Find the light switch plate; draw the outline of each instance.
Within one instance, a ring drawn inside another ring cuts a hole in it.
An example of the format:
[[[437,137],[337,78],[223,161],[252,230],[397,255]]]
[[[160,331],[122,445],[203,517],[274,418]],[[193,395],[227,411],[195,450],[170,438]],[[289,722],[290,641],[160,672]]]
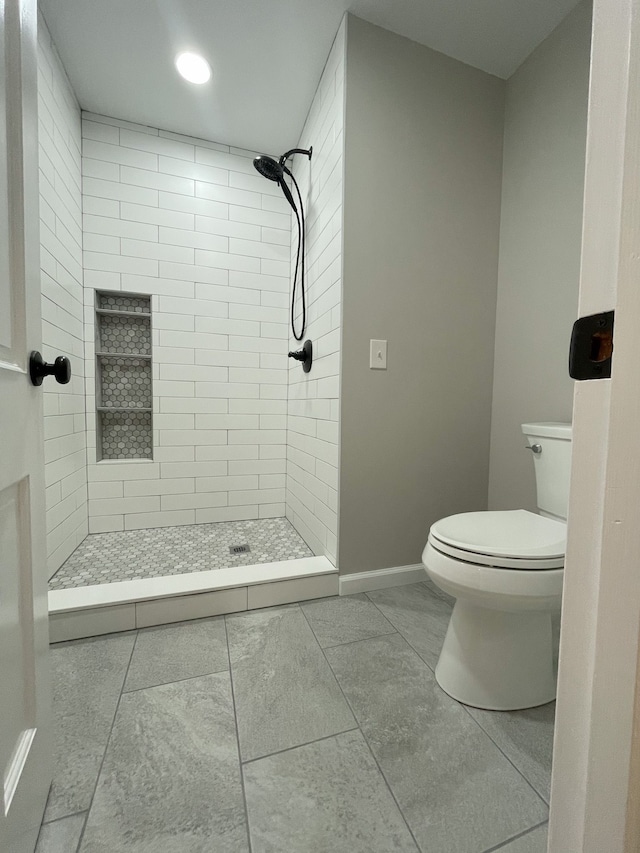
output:
[[[370,340],[370,369],[387,369],[387,340]]]

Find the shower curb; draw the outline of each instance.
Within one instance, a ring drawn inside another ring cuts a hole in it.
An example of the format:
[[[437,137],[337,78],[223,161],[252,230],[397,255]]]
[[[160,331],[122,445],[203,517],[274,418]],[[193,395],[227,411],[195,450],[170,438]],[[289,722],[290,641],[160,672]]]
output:
[[[163,578],[150,578],[50,591],[48,595],[50,639],[51,643],[242,611],[335,595],[339,592],[338,570],[326,557],[323,556],[168,576]]]

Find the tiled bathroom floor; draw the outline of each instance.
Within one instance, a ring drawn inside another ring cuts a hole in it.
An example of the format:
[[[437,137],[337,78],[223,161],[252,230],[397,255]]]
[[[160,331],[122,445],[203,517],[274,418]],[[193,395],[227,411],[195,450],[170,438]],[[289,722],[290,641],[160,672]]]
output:
[[[553,729],[554,705],[512,713],[484,712],[461,707],[438,688],[433,672],[452,605],[425,582],[348,597],[327,599],[62,644],[52,647],[57,766],[37,853],[328,853],[488,853],[541,853],[545,851]]]
[[[286,518],[267,519],[191,525],[89,535],[50,580],[50,589],[64,589],[129,580],[288,560],[314,556],[311,551]],[[249,544],[250,552],[230,555],[230,546]]]

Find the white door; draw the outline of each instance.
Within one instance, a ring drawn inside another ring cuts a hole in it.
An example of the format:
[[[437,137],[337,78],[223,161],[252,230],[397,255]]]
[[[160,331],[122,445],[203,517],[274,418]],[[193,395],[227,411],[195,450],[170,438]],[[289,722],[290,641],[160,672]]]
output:
[[[36,0],[0,0],[0,766],[2,773],[2,802],[0,806],[0,850],[4,853],[33,853],[51,779],[50,719],[48,673],[47,586],[45,556],[44,480],[41,389],[30,384],[28,365],[30,350],[40,350],[39,216],[38,201]]]
[[[640,849],[640,493],[640,0],[594,0],[591,78],[589,102],[583,237],[579,313],[584,316],[615,309],[614,348],[611,379],[576,383],[574,400],[573,455],[549,837],[550,853],[638,853]]]

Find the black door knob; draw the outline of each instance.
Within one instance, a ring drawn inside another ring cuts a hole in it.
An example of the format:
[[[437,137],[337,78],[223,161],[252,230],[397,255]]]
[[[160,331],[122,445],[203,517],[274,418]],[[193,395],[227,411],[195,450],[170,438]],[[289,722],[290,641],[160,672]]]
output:
[[[53,375],[59,384],[65,384],[69,383],[71,376],[71,367],[69,359],[64,356],[58,356],[52,365],[45,362],[39,351],[33,351],[30,356],[29,365],[29,372],[31,381],[34,386],[40,386],[45,376]]]

